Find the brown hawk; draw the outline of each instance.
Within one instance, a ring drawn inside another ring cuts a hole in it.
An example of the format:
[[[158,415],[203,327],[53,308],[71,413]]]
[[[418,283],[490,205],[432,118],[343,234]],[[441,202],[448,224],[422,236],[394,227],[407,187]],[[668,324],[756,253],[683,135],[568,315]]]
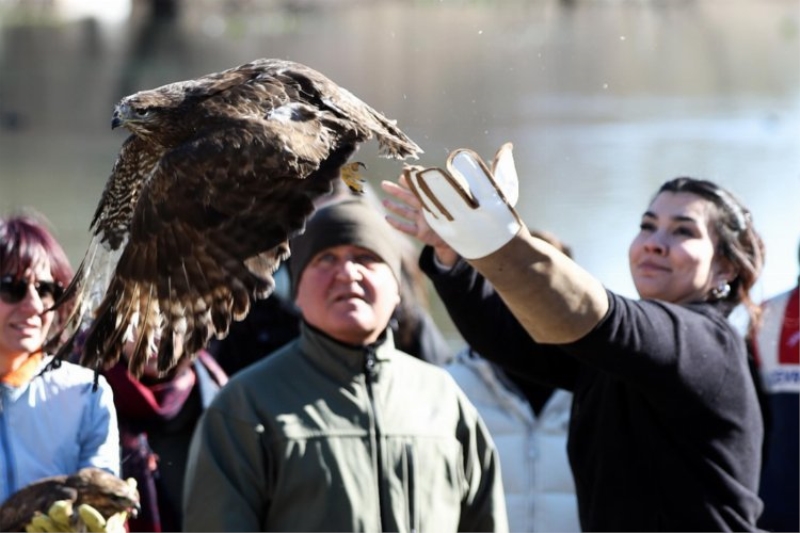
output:
[[[59,350],[57,360],[66,356],[79,332],[84,338],[81,363],[96,369],[111,367],[119,358],[125,341],[135,332],[136,343],[128,364],[133,375],[140,375],[148,354],[157,348],[159,370],[166,371],[204,347],[212,335],[222,339],[227,333],[232,320],[242,320],[250,310],[251,298],[266,298],[274,288],[273,272],[289,254],[288,240],[302,230],[317,198],[329,191],[359,144],[376,137],[380,155],[403,160],[423,151],[389,119],[312,68],[286,60],[261,59],[220,72],[123,97],[114,110],[111,128],[124,127],[132,132],[121,148],[91,224],[92,242],[62,302],[75,297],[73,312],[58,337],[68,339]],[[81,324],[91,318],[87,332],[81,333]]]
[[[29,484],[13,494],[0,507],[0,532],[24,532],[26,524],[30,523],[37,511],[46,514],[54,502],[64,500],[70,501],[76,510],[81,503],[90,505],[106,518],[123,511],[130,512],[134,517],[139,508],[139,495],[134,485],[98,468],[86,467],[73,474],[48,477]]]

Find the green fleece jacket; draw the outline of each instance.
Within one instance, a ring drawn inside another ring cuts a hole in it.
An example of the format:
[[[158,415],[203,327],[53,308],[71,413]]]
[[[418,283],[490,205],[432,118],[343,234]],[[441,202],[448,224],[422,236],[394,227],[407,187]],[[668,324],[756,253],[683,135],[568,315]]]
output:
[[[344,345],[304,324],[299,339],[233,377],[213,401],[197,428],[190,451],[184,498],[185,531],[409,531],[439,533],[462,531],[508,531],[499,461],[495,446],[476,410],[446,371],[396,350],[389,330],[382,342],[364,348]]]

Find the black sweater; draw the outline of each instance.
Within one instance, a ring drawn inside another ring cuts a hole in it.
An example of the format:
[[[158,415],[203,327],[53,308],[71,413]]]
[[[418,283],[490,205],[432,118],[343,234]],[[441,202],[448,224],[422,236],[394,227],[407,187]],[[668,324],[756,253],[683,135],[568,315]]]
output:
[[[610,309],[600,324],[580,341],[567,345],[538,345],[517,322],[488,282],[463,261],[444,274],[435,267],[431,248],[425,248],[420,261],[462,335],[475,350],[506,369],[574,392],[568,449],[576,485],[582,530],[589,531],[683,531],[752,530],[763,506],[757,496],[763,424],[743,341],[713,304],[700,304],[681,306],[655,301],[630,300],[609,292]]]

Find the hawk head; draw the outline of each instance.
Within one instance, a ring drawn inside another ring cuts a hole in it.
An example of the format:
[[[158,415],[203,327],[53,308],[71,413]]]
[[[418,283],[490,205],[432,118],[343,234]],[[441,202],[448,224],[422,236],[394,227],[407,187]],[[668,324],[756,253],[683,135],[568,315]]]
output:
[[[140,137],[152,140],[160,144],[159,140],[174,137],[176,133],[175,128],[181,124],[179,117],[181,108],[186,96],[181,84],[172,84],[158,89],[143,91],[127,96],[118,102],[113,111],[111,125],[112,129],[123,127]]]
[[[78,490],[78,503],[86,503],[98,510],[103,516],[107,517],[122,511],[128,511],[132,517],[136,515],[140,509],[140,499],[136,484],[132,478],[126,481],[103,470],[96,468],[85,468],[68,477],[66,484]]]

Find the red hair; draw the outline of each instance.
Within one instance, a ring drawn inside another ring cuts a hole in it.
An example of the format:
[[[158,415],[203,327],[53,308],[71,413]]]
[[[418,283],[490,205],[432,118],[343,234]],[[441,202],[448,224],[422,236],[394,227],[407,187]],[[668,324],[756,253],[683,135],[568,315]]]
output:
[[[47,221],[42,215],[20,214],[0,218],[0,275],[11,275],[20,278],[26,270],[34,268],[46,259],[49,261],[50,270],[54,281],[65,287],[70,283],[73,275],[73,270],[64,250],[49,230]],[[58,322],[69,312],[69,306],[62,306],[59,310]]]

